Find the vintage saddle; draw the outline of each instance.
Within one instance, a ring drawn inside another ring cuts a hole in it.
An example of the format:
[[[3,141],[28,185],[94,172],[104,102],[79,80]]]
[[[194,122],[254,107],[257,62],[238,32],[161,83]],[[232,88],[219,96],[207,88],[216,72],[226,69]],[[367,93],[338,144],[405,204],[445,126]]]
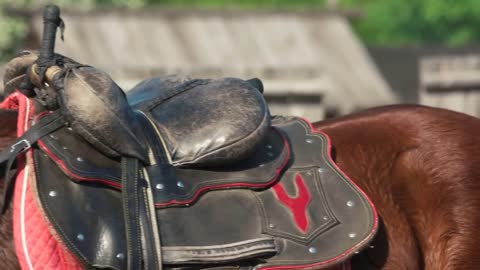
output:
[[[92,67],[78,65],[66,69],[58,75],[53,86],[57,90],[58,110],[48,111],[37,98],[31,127],[20,137],[7,156],[12,157],[28,149],[26,166],[30,166],[34,173],[31,181],[35,196],[53,232],[85,268],[140,269],[189,269],[212,268],[275,269],[326,268],[344,261],[364,247],[373,237],[377,228],[377,216],[373,205],[366,196],[333,162],[330,155],[330,141],[325,134],[315,131],[307,121],[297,118],[271,117],[257,81],[248,81],[232,78],[206,80],[171,77],[154,78],[143,81],[126,95],[106,74]],[[4,205],[8,202],[8,187]]]

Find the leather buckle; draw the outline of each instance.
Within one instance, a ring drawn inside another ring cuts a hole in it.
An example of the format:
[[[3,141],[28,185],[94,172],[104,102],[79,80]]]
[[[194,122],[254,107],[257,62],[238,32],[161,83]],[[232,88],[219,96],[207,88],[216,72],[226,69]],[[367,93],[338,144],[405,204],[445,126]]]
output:
[[[31,148],[31,143],[26,139],[22,139],[24,140],[19,141],[11,146],[10,153],[18,152],[18,153],[27,151],[27,150]],[[22,149],[18,151],[17,149],[19,148],[20,149]],[[23,146],[20,148],[19,147],[19,146]]]

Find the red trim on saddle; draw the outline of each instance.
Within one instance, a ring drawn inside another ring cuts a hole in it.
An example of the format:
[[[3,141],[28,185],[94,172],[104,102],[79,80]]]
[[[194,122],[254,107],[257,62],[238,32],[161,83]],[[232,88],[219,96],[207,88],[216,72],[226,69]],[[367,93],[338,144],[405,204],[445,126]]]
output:
[[[214,190],[245,187],[256,188],[264,188],[269,186],[278,180],[279,175],[282,173],[289,160],[291,153],[289,145],[285,137],[277,130],[276,131],[281,137],[286,150],[286,156],[284,161],[275,171],[275,176],[267,182],[259,184],[239,182],[228,184],[222,184],[202,187],[196,190],[192,198],[188,200],[178,200],[174,199],[163,203],[155,203],[155,207],[162,207],[189,204],[197,200],[200,195],[207,191]],[[80,176],[69,170],[64,161],[63,161],[48,149],[48,148],[40,139],[38,142],[39,147],[55,162],[66,175],[73,179],[78,181],[97,182],[116,188],[121,189],[121,184],[119,183],[99,178],[88,177]]]
[[[309,221],[307,215],[307,207],[311,200],[311,195],[304,181],[303,177],[299,174],[295,175],[295,180],[297,191],[296,197],[290,197],[286,192],[281,182],[277,183],[272,187],[279,201],[288,208],[291,212],[293,216],[296,226],[305,234],[307,230],[309,225]]]
[[[53,153],[49,150],[47,146],[40,140],[38,142],[39,147],[52,159],[54,160],[54,161],[66,175],[73,179],[78,181],[95,182],[99,182],[109,186],[121,189],[121,184],[116,182],[105,180],[105,179],[89,177],[83,177],[76,174],[70,171],[64,162],[64,161],[59,158]]]
[[[371,231],[369,235],[366,239],[371,240],[371,238],[378,228],[378,214],[376,209],[374,205],[370,199],[364,191],[352,180],[348,176],[345,172],[343,172],[333,160],[331,154],[331,150],[332,146],[330,137],[325,133],[323,131],[314,129],[313,125],[307,120],[303,118],[299,118],[309,125],[312,134],[320,134],[326,137],[327,141],[327,146],[328,160],[335,168],[339,172],[353,185],[354,185],[359,192],[364,196],[372,209],[374,214],[374,223]],[[273,266],[263,268],[261,267],[257,269],[265,270],[290,269],[300,269],[311,268],[320,266],[335,262],[342,259],[351,254],[353,250],[357,249],[366,243],[365,242],[361,242],[347,250],[338,256],[328,260],[317,263],[303,265]],[[343,263],[348,265],[348,269],[350,269],[350,262]]]
[[[211,186],[206,186],[201,188],[196,191],[194,195],[191,199],[182,201],[176,200],[171,200],[164,203],[156,203],[155,206],[157,207],[161,207],[179,205],[184,205],[189,204],[197,200],[200,195],[207,191],[214,190],[234,188],[247,187],[259,188],[263,188],[267,187],[276,182],[288,163],[291,155],[291,152],[289,144],[285,137],[282,134],[282,133],[275,129],[275,130],[281,137],[284,143],[286,150],[286,157],[284,161],[275,171],[275,176],[271,180],[267,182],[262,184],[244,183],[238,182],[240,183],[223,184]]]
[[[76,257],[73,256],[64,245],[54,234],[52,226],[45,217],[33,193],[34,189],[31,185],[34,180],[35,174],[32,162],[32,151],[30,150],[24,155],[20,155],[17,160],[18,170],[14,191],[13,204],[13,231],[16,255],[22,269],[56,269],[65,270],[70,269],[74,270],[82,268]],[[34,113],[33,103],[20,93],[15,93],[6,98],[10,101],[2,103],[2,108],[6,104],[14,105],[18,112],[17,131],[17,135],[21,136],[30,126]]]

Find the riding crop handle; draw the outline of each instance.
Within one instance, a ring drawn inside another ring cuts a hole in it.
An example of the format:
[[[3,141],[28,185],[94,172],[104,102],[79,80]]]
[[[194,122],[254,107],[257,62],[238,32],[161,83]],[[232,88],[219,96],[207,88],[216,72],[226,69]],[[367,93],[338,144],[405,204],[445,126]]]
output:
[[[45,68],[46,64],[54,59],[54,53],[56,33],[57,27],[61,24],[60,14],[60,10],[58,6],[54,5],[47,5],[44,10],[43,17],[43,21],[44,25],[42,41],[40,50],[40,54],[37,62],[40,69]]]

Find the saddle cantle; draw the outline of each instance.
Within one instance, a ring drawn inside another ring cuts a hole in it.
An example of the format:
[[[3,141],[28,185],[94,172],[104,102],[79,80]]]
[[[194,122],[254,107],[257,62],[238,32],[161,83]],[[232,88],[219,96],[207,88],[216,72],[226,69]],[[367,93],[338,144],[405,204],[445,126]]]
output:
[[[141,269],[180,268],[184,269],[217,268],[273,269],[280,268],[326,268],[346,260],[371,240],[377,228],[377,216],[373,206],[364,193],[337,168],[330,156],[330,143],[327,135],[314,131],[306,121],[294,118],[275,118],[272,125],[265,102],[260,92],[247,81],[230,78],[219,80],[194,80],[171,77],[150,79],[141,83],[125,97],[114,84],[103,77],[98,82],[80,72],[64,77],[76,81],[63,84],[73,93],[75,88],[94,93],[96,102],[104,104],[108,113],[98,113],[106,125],[110,116],[115,122],[109,132],[117,128],[132,131],[126,138],[121,133],[103,143],[101,131],[86,115],[75,115],[76,110],[65,109],[70,126],[56,127],[40,139],[27,158],[27,164],[34,172],[31,182],[40,206],[57,236],[85,268]],[[76,94],[62,96],[64,104],[77,104],[85,114],[90,107],[75,99]],[[117,143],[131,139],[138,140],[140,148],[133,146],[127,150],[120,147]],[[51,115],[44,112],[36,118],[39,123]],[[106,85],[115,90],[95,90]]]

